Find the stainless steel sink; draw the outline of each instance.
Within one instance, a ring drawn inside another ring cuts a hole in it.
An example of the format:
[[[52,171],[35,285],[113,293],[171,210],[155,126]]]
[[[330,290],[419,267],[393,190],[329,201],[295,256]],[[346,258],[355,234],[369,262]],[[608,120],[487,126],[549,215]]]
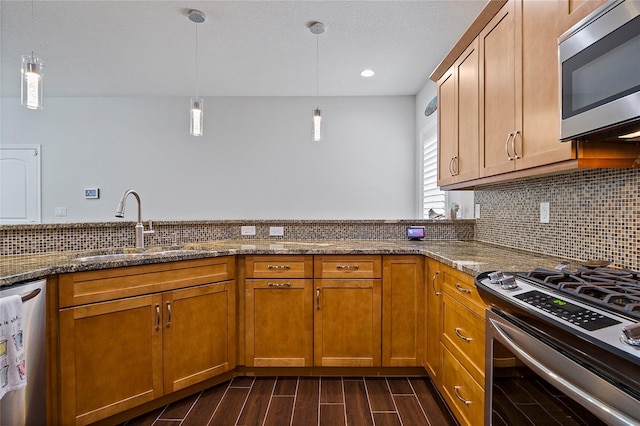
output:
[[[82,262],[87,262],[109,260],[123,260],[143,257],[146,254],[142,253],[117,253],[115,254],[109,254],[95,255],[76,258],[72,260]]]

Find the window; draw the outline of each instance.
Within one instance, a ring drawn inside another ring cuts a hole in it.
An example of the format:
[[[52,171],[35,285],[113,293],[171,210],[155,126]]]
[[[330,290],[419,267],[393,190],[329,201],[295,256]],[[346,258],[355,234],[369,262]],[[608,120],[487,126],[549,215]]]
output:
[[[438,214],[445,214],[445,193],[439,189],[437,185],[438,167],[437,134],[437,122],[436,113],[431,117],[434,117],[430,124],[423,128],[420,134],[420,139],[423,151],[423,171],[422,194],[423,203],[422,204],[422,218],[429,218],[429,210],[431,209]]]

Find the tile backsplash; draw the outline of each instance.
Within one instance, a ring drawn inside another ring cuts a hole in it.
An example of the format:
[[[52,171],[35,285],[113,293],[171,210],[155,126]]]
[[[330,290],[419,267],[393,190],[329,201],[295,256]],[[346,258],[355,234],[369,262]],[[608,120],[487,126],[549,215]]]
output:
[[[475,203],[481,203],[481,218],[476,220],[476,238],[482,241],[580,260],[610,260],[613,266],[640,270],[640,169],[598,169],[580,171],[564,174],[485,186],[475,190]],[[539,223],[541,202],[550,202],[550,224]]]
[[[473,240],[475,236],[475,222],[471,220],[439,220],[325,220],[321,221],[309,220],[223,220],[219,221],[157,221],[153,222],[155,234],[145,235],[145,246],[171,245],[175,239],[178,244],[222,240],[258,239],[265,240],[390,240],[404,239],[406,227],[412,225],[425,226],[425,240]],[[106,222],[101,223],[46,224],[38,225],[0,225],[0,255],[13,255],[63,251],[134,247],[134,222]],[[254,225],[256,229],[256,236],[241,236],[240,231],[242,225]],[[269,236],[270,226],[284,227],[284,236]],[[145,221],[145,230],[148,225]]]

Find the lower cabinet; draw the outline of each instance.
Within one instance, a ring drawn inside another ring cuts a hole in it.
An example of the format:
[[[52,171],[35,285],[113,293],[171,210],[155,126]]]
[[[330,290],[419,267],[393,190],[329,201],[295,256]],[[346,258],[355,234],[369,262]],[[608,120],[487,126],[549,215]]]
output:
[[[422,366],[424,340],[423,324],[424,308],[424,268],[425,260],[424,256],[401,255],[383,256],[382,335],[382,366],[389,367]]]
[[[84,425],[100,420],[226,372],[235,368],[235,280],[207,283],[221,266],[230,272],[221,276],[233,278],[233,262],[222,266],[223,258],[205,261],[189,261],[113,269],[60,276],[60,301],[69,300],[69,293],[81,286],[115,290],[119,288],[124,292],[148,292],[147,283],[156,280],[156,287],[185,287],[136,296],[66,307],[63,302],[59,310],[60,408],[60,425]]]
[[[320,279],[315,281],[316,293],[316,304],[314,318],[314,362],[316,366],[366,367],[381,366],[381,284],[380,279],[360,279],[354,280]]]
[[[247,281],[246,309],[247,315],[246,328],[246,365],[253,367],[309,367],[313,365],[313,281],[309,279],[291,279],[287,280],[252,279]]]
[[[471,276],[430,259],[427,262],[430,282],[426,285],[427,301],[427,338],[425,362],[425,368],[461,425],[474,425],[483,424],[484,412],[485,327],[484,316],[486,305],[478,293]]]

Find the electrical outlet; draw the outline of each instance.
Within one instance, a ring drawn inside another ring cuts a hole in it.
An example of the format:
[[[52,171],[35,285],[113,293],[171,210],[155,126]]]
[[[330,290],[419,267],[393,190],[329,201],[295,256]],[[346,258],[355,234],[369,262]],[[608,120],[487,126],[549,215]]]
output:
[[[65,207],[55,207],[54,209],[54,213],[56,217],[66,217],[67,215],[67,208]]]
[[[480,217],[480,206],[482,206],[478,203],[476,204],[475,205],[475,213],[474,215],[475,219],[479,219]]]
[[[274,226],[276,227],[270,227],[269,230],[269,235],[272,236],[283,236],[284,234],[284,228],[279,226]]]
[[[241,235],[246,236],[255,236],[256,234],[256,227],[254,226],[241,226]]]
[[[540,203],[540,223],[550,223],[550,203],[548,202],[542,202],[544,203]]]

